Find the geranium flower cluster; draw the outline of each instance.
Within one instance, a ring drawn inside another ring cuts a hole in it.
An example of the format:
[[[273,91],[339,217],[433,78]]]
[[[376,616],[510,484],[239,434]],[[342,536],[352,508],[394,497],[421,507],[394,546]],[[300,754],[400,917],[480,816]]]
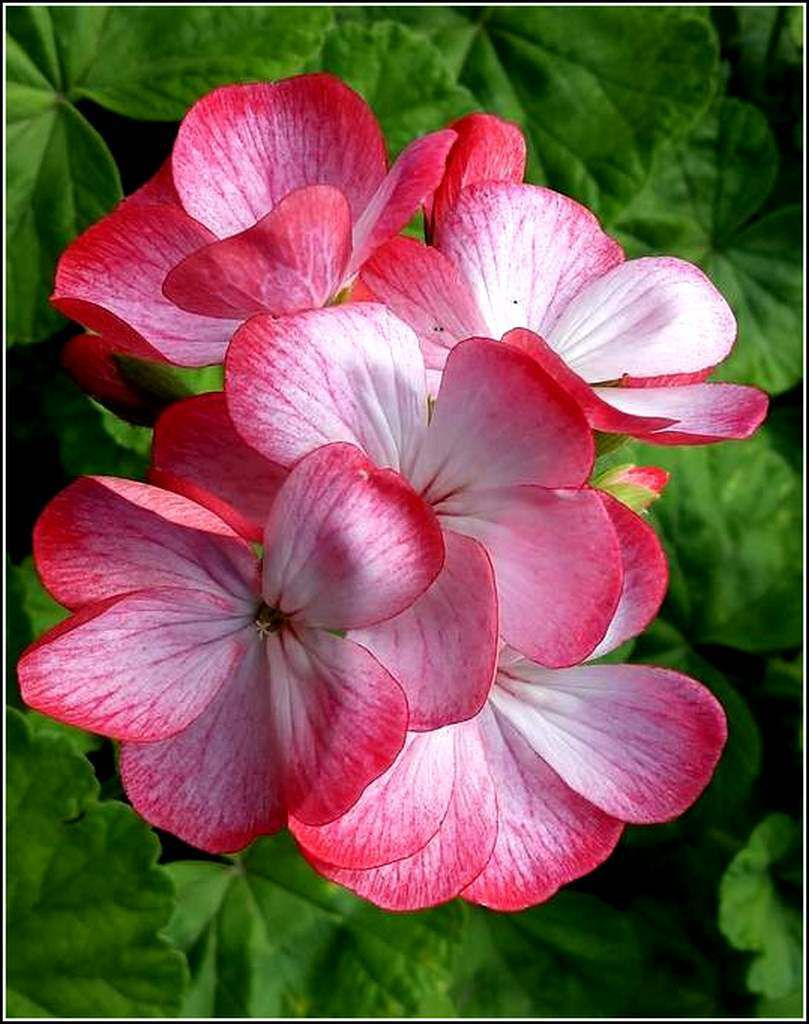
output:
[[[143,398],[121,372],[120,354],[188,367],[224,361],[224,390],[173,403],[156,422],[150,483],[96,476],[77,480],[50,503],[35,528],[34,557],[45,587],[73,614],[25,652],[19,667],[23,697],[42,713],[121,741],[120,768],[127,797],[146,820],[209,852],[237,851],[258,836],[287,826],[316,870],[387,909],[418,909],[458,896],[503,911],[538,903],[609,856],[626,824],[667,821],[684,811],[707,785],[726,739],[723,710],[701,683],[660,667],[597,662],[647,626],[663,600],[668,575],[660,542],[640,514],[613,495],[658,496],[667,474],[652,467],[619,469],[593,486],[596,430],[668,445],[749,436],[765,415],[767,398],[755,389],[705,381],[733,344],[736,323],[726,303],[700,269],[666,256],[629,261],[592,214],[564,194],[522,183],[526,145],[516,126],[479,113],[411,143],[388,170],[380,127],[362,98],[332,76],[314,74],[270,84],[224,86],[197,102],[182,122],[170,160],[156,177],[71,245],[59,263],[53,304],[91,330],[67,346],[65,365],[100,399],[134,417]],[[428,243],[399,235],[418,208],[424,209]]]

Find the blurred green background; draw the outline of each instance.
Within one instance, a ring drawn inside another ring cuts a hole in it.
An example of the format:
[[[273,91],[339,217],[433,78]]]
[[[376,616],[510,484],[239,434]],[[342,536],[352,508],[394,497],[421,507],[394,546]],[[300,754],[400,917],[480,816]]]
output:
[[[30,559],[31,526],[47,500],[79,472],[144,476],[150,430],[124,424],[85,397],[59,369],[59,348],[77,331],[47,305],[56,257],[69,241],[160,167],[187,105],[217,84],[328,68],[360,90],[378,114],[394,154],[412,137],[477,108],[519,121],[530,141],[529,181],[549,184],[587,203],[633,255],[670,252],[700,263],[729,298],[740,324],[738,345],[719,377],[761,386],[774,397],[767,425],[749,442],[669,450],[630,445],[609,458],[666,466],[673,480],[652,514],[671,558],[671,588],[660,619],[625,652],[629,658],[674,666],[703,680],[722,700],[731,724],[727,750],[710,788],[691,811],[672,825],[629,829],[609,862],[541,907],[514,916],[490,913],[458,902],[418,915],[387,915],[315,877],[283,836],[262,840],[237,858],[211,858],[142,823],[124,802],[112,744],[21,711],[8,712],[8,1013],[18,1016],[460,1016],[717,1017],[801,1015],[802,601],[801,443],[802,311],[802,9],[798,7],[506,7],[20,7],[8,8],[7,230],[9,511],[8,528],[8,702],[20,708],[13,667],[20,649],[65,614],[40,589]]]

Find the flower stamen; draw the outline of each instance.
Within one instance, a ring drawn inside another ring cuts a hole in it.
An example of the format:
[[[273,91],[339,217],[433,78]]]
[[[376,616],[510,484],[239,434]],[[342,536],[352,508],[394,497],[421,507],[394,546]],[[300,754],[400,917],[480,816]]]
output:
[[[265,637],[280,630],[287,620],[287,616],[277,608],[272,608],[263,602],[256,613],[255,624],[260,636]]]

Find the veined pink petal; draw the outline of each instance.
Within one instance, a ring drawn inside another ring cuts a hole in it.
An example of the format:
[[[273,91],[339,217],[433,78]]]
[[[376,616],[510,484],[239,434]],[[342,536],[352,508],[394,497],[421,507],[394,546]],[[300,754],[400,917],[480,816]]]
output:
[[[475,492],[476,506],[472,508],[469,495],[464,496],[464,509],[460,515],[441,512],[440,519],[445,528],[456,530],[480,541],[494,563],[501,615],[501,635],[507,643],[534,660],[554,668],[577,664],[588,657],[605,634],[615,612],[622,589],[622,559],[616,531],[598,493],[591,490],[548,490],[540,487],[518,486]]]
[[[233,426],[228,413],[224,394],[219,392],[195,396],[173,404],[161,415],[155,427],[152,455],[151,480],[204,504],[212,496],[219,500],[207,506],[238,532],[252,540],[261,541],[269,508],[288,471],[266,459],[244,442]],[[236,521],[231,518],[231,508],[239,513]]]
[[[56,627],[25,652],[18,667],[22,698],[32,707],[63,722],[119,739],[156,740],[178,733],[198,717],[230,677],[256,633],[246,603],[222,593],[165,588],[127,594],[89,606]]]
[[[115,349],[132,352],[134,332],[169,361],[178,365],[199,366],[222,361],[226,345],[238,321],[216,320],[181,310],[163,295],[162,286],[167,273],[186,256],[214,240],[212,234],[177,207],[129,200],[89,229],[69,246],[58,262],[52,304],[63,313],[104,336]]]
[[[552,766],[570,787],[609,814],[629,822],[646,823],[670,820],[683,812],[700,795],[710,779],[726,739],[726,720],[720,705],[707,689],[686,676],[666,669],[637,665],[587,665],[553,673],[524,662],[509,667],[507,676],[499,675],[492,702],[535,752]]]
[[[324,185],[314,185],[299,188],[285,196],[266,216],[237,235],[214,241],[189,255],[168,274],[163,287],[164,294],[181,309],[211,317],[243,319],[261,311],[281,315],[324,306],[339,289],[346,273],[351,252],[351,217],[347,200],[337,188]]]
[[[375,298],[382,302],[417,332],[427,368],[442,370],[451,347],[466,338],[487,335],[486,322],[466,284],[451,261],[437,248],[425,245],[412,238],[398,237],[392,239],[373,254],[361,271],[361,283],[371,291]]]
[[[446,158],[457,136],[452,130],[442,130],[418,138],[409,144],[399,156],[356,222],[354,233],[354,250],[350,271],[355,272],[377,248],[400,231],[408,222],[425,199],[433,193],[443,176]]]
[[[179,734],[168,739],[147,744],[127,742],[122,745],[120,765],[123,784],[130,801],[139,814],[156,827],[166,829],[188,843],[215,854],[239,851],[259,835],[275,832],[287,823],[281,783],[283,754],[273,734],[271,684],[262,647],[256,635],[223,688],[196,720]]]
[[[419,441],[427,423],[427,402],[423,361],[415,334],[385,307],[364,301],[275,320],[268,316],[257,316],[236,333],[226,359],[226,391],[230,416],[245,440],[269,459],[287,466],[321,445],[342,441],[357,445],[378,465],[399,469],[404,455]]]
[[[282,791],[289,813],[307,824],[323,824],[336,818],[356,802],[364,788],[391,765],[403,746],[407,725],[407,704],[401,688],[371,654],[352,641],[336,637],[323,630],[284,630],[266,640],[276,745],[283,753]]]
[[[287,194],[300,186],[319,184],[335,186],[347,197],[355,221],[367,206],[387,171],[383,138],[376,120],[365,100],[334,76],[320,73],[297,76],[273,83],[222,86],[202,98],[190,109],[179,129],[172,156],[174,182],[186,210],[221,238],[243,231],[262,219]]]
[[[414,487],[439,509],[448,503],[456,514],[473,491],[516,484],[535,484],[551,487],[578,486],[586,482],[592,467],[594,451],[591,431],[576,402],[526,353],[492,340],[474,338],[462,342],[450,353],[429,427],[409,475]]]
[[[526,327],[554,343],[548,331],[576,293],[589,282],[598,278],[624,258],[620,246],[602,231],[595,217],[576,201],[545,188],[522,184],[490,183],[467,186],[437,228],[435,243],[457,268],[468,285],[488,325],[488,335],[498,338],[513,327]]]
[[[751,436],[766,417],[768,406],[768,396],[757,388],[716,382],[663,387],[628,387],[594,388],[595,392],[606,402],[625,413],[641,416],[658,414],[672,418],[672,424],[664,429],[652,431],[627,431],[637,437],[654,444],[699,444],[732,439],[742,439]]]
[[[618,605],[605,635],[591,655],[592,659],[607,654],[632,637],[641,633],[656,615],[664,597],[668,583],[668,568],[665,554],[654,530],[629,508],[607,494],[602,494],[602,501],[612,521],[620,545],[623,568],[623,585]]]
[[[403,748],[390,768],[369,785],[345,814],[322,826],[310,826],[291,818],[289,828],[310,858],[346,868],[363,869],[381,866],[410,856],[424,847],[438,831],[447,813],[455,783],[455,728],[442,728],[426,733],[408,733]]]
[[[414,602],[439,574],[444,560],[444,545],[441,530],[433,511],[396,472],[378,469],[360,450],[345,444],[332,444],[313,452],[294,467],[272,506],[265,530],[263,588],[265,602],[292,617],[296,624],[334,629],[349,629],[368,626],[396,616]]]
[[[371,651],[403,687],[409,701],[409,730],[430,730],[471,717],[479,711],[488,696],[496,669],[498,644],[498,604],[493,570],[485,549],[472,539],[447,531],[444,535],[446,557],[442,571],[431,585],[412,606],[392,619],[371,627],[351,632],[350,637]]]
[[[457,138],[449,154],[443,179],[427,209],[433,224],[437,224],[454,204],[463,188],[469,185],[494,181],[521,182],[524,176],[526,160],[526,143],[522,132],[517,125],[496,116],[483,113],[472,113],[452,122],[449,127],[456,133]]]
[[[478,719],[485,755],[494,784],[498,808],[498,833],[493,853],[483,870],[461,894],[464,898],[496,910],[510,911],[519,910],[548,899],[563,885],[591,871],[606,859],[619,839],[623,826],[621,822],[601,811],[569,788],[500,712],[488,706]]]
[[[49,503],[34,528],[34,552],[37,568],[45,586],[59,602],[70,608],[140,589],[156,587],[187,587],[231,595],[252,605],[257,597],[257,563],[249,545],[214,514],[183,497],[147,484],[110,477],[82,477],[70,485]]]
[[[534,333],[525,329],[515,328],[504,335],[502,341],[529,353],[538,363],[577,403],[593,429],[607,432],[635,434],[640,431],[650,431],[670,426],[673,421],[664,417],[640,417],[623,413],[600,397],[600,393],[570,368],[565,362],[544,340]]]
[[[644,377],[695,372],[721,362],[729,353],[736,335],[736,323],[729,306],[704,273],[692,264],[670,257],[647,257],[630,261],[615,267],[583,287],[544,336],[550,344],[581,377],[590,382],[619,380],[625,375]]]
[[[480,872],[491,856],[497,837],[497,791],[488,770],[477,719],[423,735],[418,742],[434,747],[441,743],[440,733],[449,733],[454,754],[453,763],[447,763],[447,757],[437,757],[435,767],[451,774],[453,784],[440,827],[425,845],[409,856],[371,869],[360,870],[338,867],[314,860],[314,865],[321,873],[385,909],[399,911],[416,910],[449,900],[461,893]],[[401,827],[396,809],[413,796],[401,792],[395,800],[387,799],[377,813],[391,818],[390,827]]]

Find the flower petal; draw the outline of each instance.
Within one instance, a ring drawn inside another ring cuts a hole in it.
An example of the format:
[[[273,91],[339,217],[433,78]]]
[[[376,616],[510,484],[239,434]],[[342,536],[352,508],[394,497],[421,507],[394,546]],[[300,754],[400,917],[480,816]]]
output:
[[[435,226],[455,203],[462,189],[469,185],[494,181],[521,182],[524,176],[526,160],[526,143],[522,132],[517,125],[496,116],[483,113],[472,113],[452,122],[449,127],[458,135],[448,157],[445,174],[428,210],[428,215]]]
[[[448,359],[431,422],[410,474],[414,488],[441,509],[448,502],[457,514],[467,501],[474,504],[473,493],[481,489],[521,484],[534,484],[551,487],[578,486],[586,482],[592,468],[594,452],[592,433],[577,403],[527,354],[510,346],[487,339],[473,338],[456,345]]]
[[[217,392],[195,396],[173,404],[162,414],[155,427],[150,480],[178,492],[208,507],[243,536],[261,542],[270,505],[287,474],[285,469],[267,460],[244,442],[233,426],[228,414],[224,393]]]
[[[382,246],[362,268],[361,281],[379,301],[386,305],[418,334],[425,363],[428,368],[442,370],[451,348],[463,339],[487,334],[486,322],[468,288],[452,262],[435,247],[425,245],[412,238],[397,237]]]
[[[192,845],[216,854],[239,851],[259,835],[274,833],[287,823],[280,784],[282,751],[276,745],[271,716],[272,701],[264,653],[259,642],[251,643],[227,683],[200,716],[183,731],[168,739],[146,744],[129,742],[122,744],[120,762],[122,783],[134,809],[152,825],[168,831]]]
[[[634,512],[619,501],[604,493],[601,498],[614,526],[620,546],[623,568],[623,585],[619,602],[605,635],[590,657],[595,658],[605,655],[629,639],[641,633],[657,614],[668,586],[668,568],[665,554],[654,530]]]
[[[622,413],[601,396],[604,389],[599,390],[592,387],[568,366],[565,362],[542,338],[528,330],[516,328],[504,335],[502,341],[529,353],[538,363],[577,403],[593,429],[607,432],[636,434],[640,431],[647,432],[670,426],[673,421],[664,417],[641,417]]]
[[[451,763],[445,755],[433,767],[447,772],[453,781],[450,797],[438,829],[425,845],[409,856],[368,870],[354,870],[335,866],[313,859],[314,866],[326,877],[336,881],[383,908],[398,911],[417,910],[446,901],[460,894],[481,871],[492,854],[497,836],[497,797],[482,747],[477,720],[422,735],[421,742],[435,747],[440,741],[439,734],[450,733],[453,758]],[[399,806],[414,799],[412,793],[399,793],[396,802]],[[386,801],[386,810],[395,821],[396,807]]]
[[[167,273],[186,256],[213,241],[213,235],[176,206],[128,201],[90,228],[69,246],[58,263],[52,304],[65,314],[104,336],[115,348],[130,352],[138,341],[147,343],[171,363],[196,367],[222,361],[228,340],[239,321],[217,320],[182,311],[163,295],[162,286]]]
[[[185,209],[222,239],[250,227],[267,214],[288,193],[301,186],[319,184],[332,185],[346,195],[355,221],[367,206],[387,171],[384,142],[374,114],[362,98],[337,78],[323,73],[302,75],[272,83],[221,86],[202,98],[190,109],[179,129],[172,156],[173,179]]]
[[[432,194],[443,176],[446,158],[456,138],[452,130],[442,130],[417,138],[403,150],[357,221],[354,232],[354,252],[351,263],[351,272],[356,271],[377,248],[400,231],[408,222],[425,199]]]
[[[532,749],[506,718],[488,706],[479,718],[482,742],[497,796],[498,814],[498,834],[493,853],[482,872],[461,894],[466,899],[497,910],[510,911],[519,910],[548,899],[563,885],[593,870],[611,853],[621,834],[622,823],[607,815],[574,792],[559,777]]]
[[[464,277],[488,323],[488,335],[498,338],[513,327],[526,327],[551,341],[548,331],[572,298],[583,286],[623,260],[621,247],[602,231],[595,217],[574,200],[545,188],[522,184],[490,183],[466,187],[438,226],[435,242]]]
[[[667,669],[638,665],[593,665],[552,672],[526,662],[510,666],[508,677],[499,676],[493,702],[537,754],[551,765],[570,787],[606,812],[627,822],[648,823],[671,820],[690,806],[708,784],[726,739],[726,722],[721,706],[706,688],[690,678]]]
[[[118,739],[157,740],[177,733],[198,717],[228,679],[256,635],[249,611],[242,602],[220,593],[164,588],[124,595],[91,605],[57,626],[24,653],[18,667],[22,697],[28,705],[63,722]]]
[[[303,629],[295,632],[286,629],[266,642],[276,744],[283,753],[282,791],[289,813],[307,824],[322,825],[338,817],[356,802],[365,787],[390,767],[403,746],[407,727],[407,704],[401,688],[371,654],[350,640],[338,638],[324,631]]]
[[[189,255],[169,273],[163,286],[164,294],[179,307],[190,312],[212,317],[244,319],[256,313],[265,312],[281,315],[323,306],[339,289],[346,272],[351,251],[351,222],[348,202],[341,192],[331,186],[314,185],[297,189],[286,196],[263,218],[237,235],[213,242]]]
[[[336,443],[317,450],[297,464],[278,493],[267,522],[264,547],[263,593],[266,603],[293,617],[297,624],[335,629],[353,629],[384,621],[407,609],[427,588],[440,572],[445,557],[441,530],[431,509],[396,472],[377,469],[356,447]]]
[[[455,729],[443,728],[426,733],[408,733],[403,748],[390,768],[370,784],[345,814],[322,826],[310,826],[291,817],[289,828],[310,858],[346,868],[365,869],[384,865],[412,855],[425,846],[440,828],[451,801],[455,778]]]
[[[751,436],[766,417],[768,406],[768,396],[757,388],[716,382],[706,383],[664,387],[628,387],[594,388],[595,392],[606,402],[623,412],[638,416],[659,415],[670,417],[673,424],[660,430],[648,431],[626,431],[652,444],[699,444],[732,439],[742,439]]]
[[[615,267],[582,288],[545,336],[548,342],[582,378],[591,382],[619,380],[625,375],[644,377],[695,372],[721,362],[730,352],[736,333],[736,321],[727,303],[703,272],[689,262],[669,257],[647,257],[630,261]]]
[[[622,558],[616,532],[598,493],[590,490],[553,491],[538,487],[521,486],[476,493],[476,509],[468,508],[460,515],[441,514],[444,529],[452,529],[480,540],[494,564],[500,606],[501,634],[506,642],[537,662],[555,667],[577,664],[588,657],[604,636],[618,603],[622,587]]]
[[[275,320],[268,316],[254,317],[237,332],[229,349],[226,365],[226,391],[231,418],[246,441],[270,460],[288,466],[319,446],[340,441],[360,446],[377,465],[400,469],[403,455],[417,443],[426,426],[427,412],[424,367],[416,336],[388,310],[376,303],[360,302]]]
[[[352,631],[350,637],[371,651],[399,682],[406,694],[410,711],[409,730],[433,730],[448,724],[470,718],[480,710],[489,693],[496,668],[498,644],[498,609],[494,576],[490,561],[483,547],[469,538],[447,531],[444,535],[446,557],[442,572],[412,606],[394,618],[366,629]]]
[[[50,501],[34,528],[34,552],[37,568],[45,586],[58,602],[70,608],[143,588],[180,586],[233,595],[251,605],[256,600],[256,560],[248,544],[234,533],[221,519],[188,499],[153,486],[111,477],[81,477]]]

